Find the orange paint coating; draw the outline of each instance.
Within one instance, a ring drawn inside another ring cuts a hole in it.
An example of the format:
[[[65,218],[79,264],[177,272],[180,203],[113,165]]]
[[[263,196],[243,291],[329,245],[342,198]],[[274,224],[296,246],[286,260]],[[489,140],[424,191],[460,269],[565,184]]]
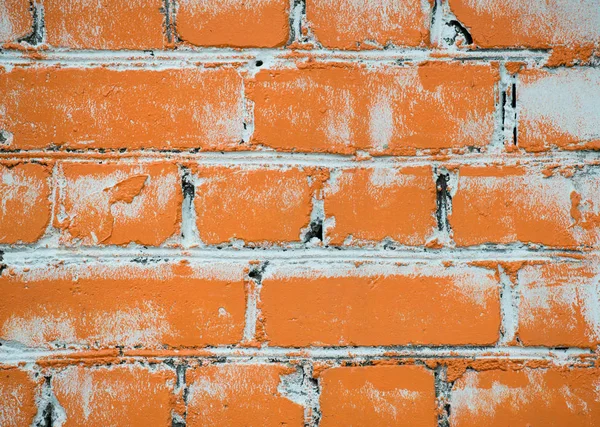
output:
[[[285,151],[351,153],[357,150],[367,150],[374,154],[393,154],[404,153],[409,149],[426,149],[435,151],[446,148],[484,147],[490,142],[494,131],[494,119],[495,85],[498,79],[498,67],[453,63],[430,63],[417,67],[408,67],[365,69],[358,66],[338,67],[326,65],[296,69],[283,69],[258,72],[248,96],[255,102],[255,124],[254,143]]]
[[[43,165],[31,163],[21,163],[16,165],[0,164],[0,243],[33,243],[43,235],[50,220],[51,209],[49,180],[50,176],[50,168]]]
[[[35,398],[39,390],[39,381],[34,380],[29,373],[17,369],[7,368],[0,368],[0,425],[4,427],[19,427],[32,424],[37,411],[35,403]]]
[[[527,368],[519,371],[506,371],[494,370],[483,372],[468,371],[455,383],[451,396],[451,425],[456,427],[477,426],[503,427],[510,425],[521,426],[532,425],[557,426],[574,425],[583,427],[588,426],[597,426],[600,422],[600,400],[596,392],[600,377],[597,369],[531,369]]]
[[[331,178],[325,191],[325,212],[328,218],[333,218],[334,224],[326,230],[331,245],[342,245],[347,238],[360,242],[362,240],[380,241],[387,237],[403,244],[414,245],[424,244],[436,225],[435,215],[436,203],[435,185],[431,168],[421,168],[391,169],[384,168],[374,169],[346,169]]]
[[[600,343],[600,323],[597,317],[597,306],[598,292],[596,258],[591,262],[582,264],[562,263],[526,266],[519,271],[520,296],[519,317],[519,337],[523,345],[561,347],[594,347]]]
[[[290,4],[289,0],[256,0],[252,1],[230,0],[223,0],[216,2],[205,0],[180,0],[178,4],[176,21],[178,34],[182,40],[198,46],[253,47],[281,47],[289,40],[289,21],[288,16]]]
[[[55,225],[62,229],[62,240],[68,244],[113,244],[122,245],[134,242],[145,245],[158,245],[179,232],[182,195],[178,170],[176,165],[159,163],[144,165],[129,166],[112,164],[71,163],[61,165],[65,183],[60,189]]]
[[[271,346],[328,346],[411,345],[444,345],[491,344],[497,342],[500,323],[499,292],[493,273],[478,269],[441,269],[429,268],[410,270],[387,274],[381,271],[366,272],[350,267],[347,271],[318,273],[306,267],[299,273],[275,273],[264,276],[261,299],[267,337]]]
[[[598,125],[600,118],[600,71],[592,68],[579,68],[575,69],[546,70],[532,69],[523,71],[519,75],[518,101],[519,105],[519,131],[518,146],[532,152],[547,151],[554,148],[569,150],[600,150],[600,129]]]
[[[165,17],[162,11],[165,2],[159,0],[132,0],[128,1],[110,0],[99,0],[92,2],[84,0],[72,0],[65,2],[58,0],[44,0],[44,14],[47,44],[57,47],[66,47],[78,49],[158,49],[164,46],[163,26]]]
[[[136,263],[113,266],[97,264],[92,265],[53,267],[34,267],[29,271],[11,275],[6,272],[0,277],[0,286],[3,297],[0,302],[0,330],[2,339],[17,342],[29,347],[49,347],[62,344],[69,346],[78,345],[89,347],[142,346],[146,348],[217,345],[239,343],[244,325],[245,300],[242,265],[184,267],[177,264],[161,264],[144,266]]]
[[[173,370],[161,368],[152,370],[138,365],[116,365],[107,367],[90,368],[75,366],[69,367],[53,375],[52,383],[55,396],[66,413],[66,421],[62,426],[67,427],[84,425],[94,427],[112,425],[117,419],[119,424],[135,427],[156,426],[171,426],[171,410],[172,392],[175,382],[175,374]]]
[[[572,180],[561,176],[545,177],[543,173],[525,168],[479,167],[460,167],[459,175],[458,190],[453,198],[450,221],[453,231],[453,238],[457,245],[464,246],[488,243],[505,243],[520,242],[541,244],[556,247],[572,248],[582,245],[594,245],[597,240],[600,223],[597,217],[597,180],[593,175]],[[586,207],[581,211],[586,220],[578,222],[571,215],[573,200],[571,196],[574,187],[582,198]]]
[[[322,391],[320,408],[322,413],[321,427],[342,426],[401,426],[432,427],[437,426],[434,383],[433,373],[420,366],[373,366],[368,367],[332,368],[320,374]]]
[[[15,41],[20,38],[27,36],[32,31],[33,21],[33,16],[30,8],[30,4],[29,0],[0,0],[0,43],[11,42]]]
[[[324,46],[330,48],[355,50],[369,47],[374,44],[382,46],[390,44],[398,46],[422,46],[428,44],[429,36],[430,4],[425,8],[422,2],[417,1],[401,0],[350,1],[308,0],[306,4],[307,19],[318,41]]]
[[[510,0],[450,0],[450,8],[460,22],[467,27],[476,45],[483,48],[522,47],[544,49],[558,45],[600,43],[600,13],[597,0]]]
[[[186,371],[186,379],[188,386],[187,427],[206,426],[250,426],[259,425],[267,427],[275,426],[299,427],[303,425],[303,408],[282,395],[278,388],[282,380],[281,377],[295,372],[282,365],[262,365],[258,364],[240,365],[232,364],[193,368]]]
[[[197,169],[198,183],[194,200],[196,211],[198,231],[203,242],[209,244],[225,243],[233,239],[240,239],[249,243],[269,242],[273,243],[299,241],[302,228],[309,226],[312,194],[309,183],[310,171],[294,168],[284,170],[272,169],[245,169],[234,167],[210,167]]]
[[[242,138],[243,123],[242,114],[242,79],[235,70],[226,68],[204,70],[194,69],[168,70],[133,70],[121,71],[102,68],[15,68],[9,72],[0,70],[0,93],[6,94],[0,99],[0,130],[10,131],[14,136],[10,149],[36,149],[58,146],[64,148],[125,148],[129,149],[150,148],[162,149],[185,148],[221,149],[237,147]]]

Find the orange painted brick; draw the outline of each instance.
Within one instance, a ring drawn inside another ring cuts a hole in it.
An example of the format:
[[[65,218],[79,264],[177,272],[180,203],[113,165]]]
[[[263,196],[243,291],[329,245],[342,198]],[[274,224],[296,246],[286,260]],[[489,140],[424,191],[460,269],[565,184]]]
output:
[[[186,380],[188,384],[187,415],[187,427],[206,426],[250,426],[259,425],[267,427],[285,426],[298,427],[303,426],[303,407],[282,395],[279,389],[283,376],[291,374],[294,370],[281,365],[273,365],[251,364],[241,365],[227,364],[189,369],[186,373]]]
[[[332,175],[325,192],[325,212],[330,223],[334,224],[327,228],[327,236],[330,244],[341,245],[348,239],[350,244],[364,241],[380,241],[387,237],[403,244],[414,245],[425,244],[427,237],[432,234],[436,225],[435,213],[436,205],[436,190],[432,172],[430,167],[400,169],[390,168],[366,168],[346,169]]]
[[[51,209],[49,180],[51,171],[49,167],[40,164],[30,163],[11,164],[5,163],[0,165],[0,243],[31,243],[36,241],[43,235],[50,220]]]
[[[19,427],[27,425],[32,425],[37,412],[35,398],[39,391],[39,381],[34,380],[29,373],[17,369],[0,367],[0,425],[4,427]]]
[[[600,70],[589,68],[575,68],[548,71],[536,69],[528,70],[519,73],[518,98],[519,111],[518,136],[518,146],[529,151],[544,151],[554,148],[571,150],[584,149],[600,149]]]
[[[451,425],[456,427],[485,426],[493,427],[516,426],[564,426],[571,425],[581,427],[600,425],[600,399],[597,392],[600,377],[598,369],[525,369],[517,371],[492,370],[483,372],[467,371],[454,385],[451,396]]]
[[[254,143],[287,151],[352,153],[358,150],[367,150],[376,154],[412,154],[418,149],[434,151],[451,148],[484,147],[492,140],[494,130],[495,86],[498,79],[498,70],[495,66],[438,62],[418,66],[365,68],[357,66],[340,66],[325,64],[297,69],[264,70],[258,73],[248,94],[255,103],[255,126]]]
[[[144,426],[171,426],[171,406],[175,381],[175,370],[160,368],[149,368],[138,365],[114,365],[106,367],[71,366],[55,374],[52,379],[53,391],[66,416],[63,426],[68,427],[85,425],[90,427],[111,425]]]
[[[197,227],[203,243],[212,244],[226,243],[232,239],[240,239],[248,243],[258,243],[262,242],[275,243],[298,241],[302,230],[309,224],[310,220],[312,194],[309,183],[310,171],[295,168],[285,169],[245,169],[237,167],[211,167],[197,169],[198,181],[196,188],[195,206],[197,218]]]
[[[108,0],[100,0],[92,2],[84,0],[72,0],[65,2],[58,0],[44,0],[44,14],[46,37],[47,44],[58,47],[67,47],[77,49],[158,49],[164,47],[164,2],[160,0],[138,0],[130,1]]]
[[[177,6],[176,24],[178,35],[182,40],[198,46],[262,47],[277,47],[282,46],[289,40],[289,0],[262,0],[258,1],[224,0],[217,2],[213,2],[205,0],[180,0]]]
[[[600,208],[597,196],[600,184],[594,173],[577,175],[571,179],[561,175],[545,176],[542,172],[522,167],[461,167],[459,173],[458,189],[452,201],[452,213],[450,220],[455,241],[459,246],[474,245],[488,243],[505,243],[520,242],[540,244],[556,247],[576,247],[582,245],[596,245],[600,238]]]
[[[320,407],[322,415],[320,427],[337,426],[398,426],[437,427],[436,403],[433,373],[419,366],[397,366],[344,367],[327,370],[319,376],[322,390]]]
[[[114,261],[110,264],[91,264],[56,266],[34,266],[15,271],[10,266],[0,277],[0,286],[3,297],[0,302],[0,339],[16,342],[29,347],[45,347],[79,345],[92,348],[123,346],[129,348],[139,346],[150,348],[235,344],[241,340],[244,324],[245,300],[243,266],[218,263],[212,265],[163,263],[142,265],[138,263]]]
[[[497,341],[500,323],[499,292],[493,272],[479,268],[461,267],[442,268],[436,265],[399,267],[391,265],[364,264],[357,267],[352,264],[321,264],[317,266],[301,265],[268,269],[263,277],[261,300],[267,338],[272,346],[315,346],[426,345],[443,345],[492,344]]]
[[[596,347],[600,342],[600,320],[598,310],[598,298],[600,287],[597,280],[598,274],[598,260],[595,259],[588,263],[554,263],[525,266],[518,273],[518,279],[520,292],[519,315],[519,338],[523,345],[557,347]]]
[[[0,0],[0,43],[8,42],[12,42],[27,35],[32,32],[33,26],[33,17],[29,0]]]
[[[600,43],[600,11],[597,0],[519,0],[515,1],[495,0],[450,0],[450,7],[460,22],[467,27],[476,45],[487,48],[510,47],[546,48],[557,45]]]
[[[318,41],[325,47],[343,49],[358,49],[375,45],[381,47],[391,44],[398,46],[422,46],[428,44],[431,6],[431,1],[393,0],[359,1],[329,0],[307,0],[306,5],[307,18]]]
[[[0,70],[0,93],[6,94],[0,100],[0,130],[13,134],[10,149],[36,149],[57,146],[65,148],[125,148],[129,149],[144,148],[164,149],[183,148],[223,149],[237,147],[242,138],[243,122],[242,80],[237,71],[227,68],[205,70],[193,69],[167,70],[113,70],[105,68],[24,68],[16,67],[9,71]]]
[[[67,163],[62,165],[63,182],[60,186],[55,224],[62,229],[62,238],[65,243],[81,243],[85,245],[106,244],[124,245],[133,242],[144,245],[158,246],[179,232],[182,197],[179,173],[176,165],[164,163],[128,165],[90,163]]]

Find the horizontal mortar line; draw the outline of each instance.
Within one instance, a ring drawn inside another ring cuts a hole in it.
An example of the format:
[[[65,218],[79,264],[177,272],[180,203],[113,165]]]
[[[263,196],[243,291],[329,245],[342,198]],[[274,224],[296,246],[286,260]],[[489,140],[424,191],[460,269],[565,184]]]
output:
[[[61,151],[53,152],[38,150],[16,152],[0,151],[0,160],[13,160],[50,161],[57,160],[73,162],[85,162],[91,160],[108,160],[122,163],[170,161],[186,161],[210,165],[262,165],[266,163],[276,165],[303,165],[333,167],[369,165],[378,166],[414,165],[447,164],[459,164],[472,165],[495,163],[509,164],[532,163],[558,163],[562,165],[585,162],[598,162],[600,158],[597,152],[589,151],[551,152],[534,154],[522,153],[477,153],[434,155],[372,156],[365,157],[330,153],[291,153],[272,151],[203,152],[152,150],[137,150],[121,152],[115,150],[100,152],[96,150],[71,152]]]
[[[304,348],[300,347],[288,348],[275,347],[253,348],[207,348],[172,350],[125,349],[122,354],[107,357],[142,359],[150,357],[159,359],[186,358],[212,359],[217,358],[237,359],[258,358],[285,360],[312,359],[349,359],[388,358],[392,359],[417,358],[458,358],[536,360],[549,360],[559,362],[582,361],[581,357],[593,357],[597,355],[590,349],[578,348],[523,347],[431,347],[388,346],[384,347],[368,347]],[[34,362],[40,359],[63,358],[83,359],[106,358],[107,354],[102,350],[85,350],[81,349],[59,350],[3,349],[0,353],[0,364],[5,363]]]
[[[188,259],[211,262],[222,260],[242,261],[261,260],[311,261],[336,262],[363,260],[375,260],[391,262],[411,262],[444,261],[448,260],[465,262],[474,261],[497,261],[534,260],[544,261],[579,258],[583,256],[600,256],[600,250],[577,251],[545,248],[533,249],[514,246],[487,248],[478,247],[472,248],[448,248],[433,250],[428,250],[405,248],[396,249],[318,248],[246,248],[238,249],[230,247],[219,249],[215,247],[209,248],[128,248],[114,247],[92,248],[85,247],[65,248],[18,247],[1,245],[0,249],[3,253],[3,262],[16,265],[41,260],[49,261],[56,260],[77,262],[92,259],[101,260],[122,259],[129,260],[140,258],[175,260]]]
[[[187,63],[191,65],[204,62],[219,63],[246,62],[258,59],[294,61],[300,58],[314,58],[319,60],[348,61],[369,61],[380,62],[400,60],[416,61],[429,60],[441,61],[456,60],[520,60],[543,61],[551,55],[547,50],[508,49],[488,50],[453,50],[408,48],[356,51],[322,49],[304,50],[295,50],[264,48],[237,49],[217,48],[199,48],[197,49],[162,50],[75,50],[59,49],[35,51],[37,55],[32,55],[30,51],[4,50],[0,52],[0,63],[17,64],[25,62],[63,63],[74,62],[84,64],[155,64],[159,65],[171,62],[175,64]]]

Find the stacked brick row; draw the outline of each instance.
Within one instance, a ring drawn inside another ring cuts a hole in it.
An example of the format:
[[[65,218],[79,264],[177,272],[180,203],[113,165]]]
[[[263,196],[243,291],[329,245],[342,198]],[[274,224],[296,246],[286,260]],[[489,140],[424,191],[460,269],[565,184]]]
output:
[[[597,1],[401,0],[227,0],[43,1],[0,0],[0,417],[1,426],[143,425],[188,426],[365,426],[596,425],[600,423],[600,374],[597,367],[600,323],[600,8]]]

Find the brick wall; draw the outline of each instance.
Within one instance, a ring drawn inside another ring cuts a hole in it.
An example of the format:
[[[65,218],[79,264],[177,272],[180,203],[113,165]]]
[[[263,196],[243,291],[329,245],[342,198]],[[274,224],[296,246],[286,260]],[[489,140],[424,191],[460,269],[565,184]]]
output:
[[[600,250],[600,3],[596,0],[219,0],[69,0],[0,0],[0,279],[0,426],[61,426],[413,426],[600,425]]]

